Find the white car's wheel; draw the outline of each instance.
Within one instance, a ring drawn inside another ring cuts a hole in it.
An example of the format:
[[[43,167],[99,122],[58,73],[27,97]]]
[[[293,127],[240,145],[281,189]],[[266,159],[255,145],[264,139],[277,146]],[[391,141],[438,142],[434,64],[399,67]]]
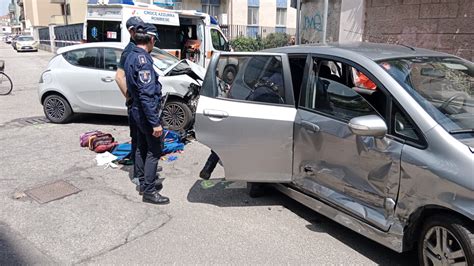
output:
[[[45,115],[51,122],[56,123],[65,123],[71,118],[73,113],[71,108],[69,104],[66,99],[61,96],[56,94],[53,94],[46,97],[43,103],[43,108]]]
[[[192,120],[192,112],[188,105],[183,102],[175,100],[171,100],[166,103],[162,115],[163,125],[167,128],[171,130],[181,131],[189,128],[191,124]]]

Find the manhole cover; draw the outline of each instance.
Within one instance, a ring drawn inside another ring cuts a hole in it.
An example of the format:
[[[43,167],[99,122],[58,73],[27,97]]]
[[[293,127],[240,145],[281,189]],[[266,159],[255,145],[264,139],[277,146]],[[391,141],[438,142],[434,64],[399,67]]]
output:
[[[27,190],[25,193],[26,194],[37,201],[42,204],[56,200],[61,199],[70,195],[80,192],[81,190],[70,184],[60,179],[59,181]]]

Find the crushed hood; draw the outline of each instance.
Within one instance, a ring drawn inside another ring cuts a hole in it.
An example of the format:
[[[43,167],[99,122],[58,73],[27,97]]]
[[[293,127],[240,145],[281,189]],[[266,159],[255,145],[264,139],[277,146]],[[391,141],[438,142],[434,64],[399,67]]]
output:
[[[165,76],[187,75],[191,77],[193,79],[197,81],[203,81],[205,76],[205,69],[202,67],[194,63],[187,59],[183,59],[172,66],[164,72]]]

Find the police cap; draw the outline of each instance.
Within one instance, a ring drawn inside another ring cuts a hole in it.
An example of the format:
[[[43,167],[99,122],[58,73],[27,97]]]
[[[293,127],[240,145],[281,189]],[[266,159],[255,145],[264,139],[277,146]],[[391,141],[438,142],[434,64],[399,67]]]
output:
[[[127,20],[126,25],[127,30],[135,29],[135,30],[141,27],[143,28],[145,24],[141,18],[137,16],[132,16],[134,17],[131,17]]]

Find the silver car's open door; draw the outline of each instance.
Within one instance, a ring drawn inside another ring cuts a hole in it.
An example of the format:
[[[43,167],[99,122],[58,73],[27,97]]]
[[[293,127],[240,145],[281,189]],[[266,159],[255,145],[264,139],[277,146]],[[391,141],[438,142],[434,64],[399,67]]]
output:
[[[218,154],[224,166],[226,180],[240,180],[256,182],[290,182],[292,178],[293,146],[293,126],[296,115],[290,69],[286,54],[268,53],[223,53],[215,54],[208,69],[197,107],[195,128],[197,140],[206,145]]]

